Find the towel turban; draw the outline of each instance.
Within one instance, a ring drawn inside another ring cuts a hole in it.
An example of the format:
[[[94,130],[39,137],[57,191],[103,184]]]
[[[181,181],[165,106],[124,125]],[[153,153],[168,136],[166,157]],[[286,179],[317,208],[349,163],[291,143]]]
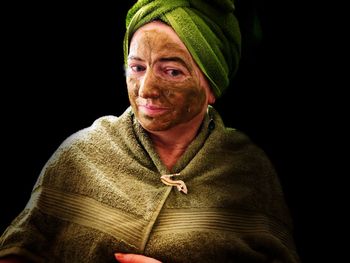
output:
[[[229,85],[230,80],[235,74],[237,70],[240,58],[241,50],[241,36],[238,22],[234,14],[234,9],[233,0],[138,0],[129,10],[126,17],[126,32],[124,40],[124,57],[125,63],[127,63],[128,51],[131,38],[134,32],[143,25],[154,20],[159,20],[171,26],[185,45],[197,64],[209,81],[212,89],[216,97],[219,98]]]

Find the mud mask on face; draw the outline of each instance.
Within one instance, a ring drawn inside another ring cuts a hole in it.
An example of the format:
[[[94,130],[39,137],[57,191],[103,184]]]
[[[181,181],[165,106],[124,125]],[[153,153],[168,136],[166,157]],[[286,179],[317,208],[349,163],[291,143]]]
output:
[[[196,66],[186,48],[164,32],[153,29],[142,32],[134,38],[131,44],[129,58],[135,58],[136,62],[141,64],[141,72],[131,72],[128,76],[127,80],[130,100],[135,112],[137,111],[139,119],[145,120],[149,123],[153,122],[153,127],[157,124],[158,128],[160,129],[191,120],[197,114],[202,111],[206,97],[204,88],[200,86],[199,76],[194,69]],[[144,103],[146,101],[171,110],[159,116],[147,116],[147,114],[139,114],[137,105]],[[133,66],[133,60],[130,61],[128,67]]]

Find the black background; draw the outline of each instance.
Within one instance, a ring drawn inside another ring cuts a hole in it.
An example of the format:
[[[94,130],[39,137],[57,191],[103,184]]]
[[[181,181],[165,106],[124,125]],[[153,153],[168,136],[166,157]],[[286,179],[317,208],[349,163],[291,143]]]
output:
[[[3,9],[5,17],[3,34],[1,107],[2,117],[2,158],[0,232],[4,229],[26,204],[33,186],[42,167],[53,152],[65,138],[74,132],[89,125],[98,117],[104,115],[120,115],[128,105],[123,68],[122,40],[125,30],[124,22],[126,11],[134,1],[125,1],[124,5],[116,1],[72,1],[40,2],[15,3]],[[228,91],[214,106],[218,109],[227,125],[243,130],[262,148],[267,152],[278,171],[295,226],[295,237],[298,250],[303,262],[317,262],[335,254],[331,252],[332,241],[328,238],[331,229],[329,219],[334,210],[334,205],[324,195],[330,195],[327,179],[331,175],[328,170],[331,154],[330,146],[336,138],[329,139],[333,118],[329,118],[330,112],[327,108],[332,99],[319,86],[336,86],[335,81],[330,79],[331,57],[329,38],[330,31],[323,19],[326,14],[314,8],[310,9],[304,4],[293,4],[288,1],[255,1],[263,31],[262,43],[253,46],[245,34],[249,31],[249,16],[254,0],[241,4],[242,31],[244,36],[242,64]]]

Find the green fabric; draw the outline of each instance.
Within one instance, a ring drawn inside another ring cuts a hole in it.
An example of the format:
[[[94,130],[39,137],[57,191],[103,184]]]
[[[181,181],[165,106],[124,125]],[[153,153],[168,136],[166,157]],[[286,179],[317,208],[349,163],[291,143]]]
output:
[[[229,81],[233,77],[237,70],[240,58],[241,48],[241,36],[238,22],[234,14],[234,8],[233,1],[227,0],[222,1],[188,0],[139,0],[128,12],[126,20],[126,27],[127,29],[124,41],[124,58],[126,64],[128,53],[129,43],[133,34],[138,28],[147,23],[154,20],[160,20],[172,27],[186,46],[194,59],[211,84],[211,87],[216,97],[220,97],[229,85]]]
[[[168,171],[153,148],[148,136],[136,120],[130,108],[120,117],[108,116],[98,119],[92,126],[69,137],[52,156],[45,166],[33,190],[31,198],[26,207],[7,229],[0,238],[0,257],[9,254],[18,254],[38,262],[101,263],[115,262],[113,252],[143,253],[167,262],[298,262],[291,233],[291,223],[278,180],[271,164],[262,150],[258,149],[242,132],[226,128],[215,110],[209,106],[208,113],[197,136],[172,171]],[[183,194],[175,188],[163,184],[160,179],[161,174],[180,172],[179,179],[184,181],[188,188],[188,195]]]

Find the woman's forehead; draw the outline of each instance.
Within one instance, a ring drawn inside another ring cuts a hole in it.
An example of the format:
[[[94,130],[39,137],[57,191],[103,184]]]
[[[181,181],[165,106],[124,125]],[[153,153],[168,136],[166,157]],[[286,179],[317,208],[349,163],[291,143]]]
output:
[[[162,22],[158,21],[154,21],[140,27],[134,34],[130,42],[130,46],[134,45],[136,41],[139,45],[139,42],[144,42],[143,44],[159,45],[162,44],[165,46],[169,45],[180,48],[185,50],[189,53],[186,47],[173,29],[169,26]]]

